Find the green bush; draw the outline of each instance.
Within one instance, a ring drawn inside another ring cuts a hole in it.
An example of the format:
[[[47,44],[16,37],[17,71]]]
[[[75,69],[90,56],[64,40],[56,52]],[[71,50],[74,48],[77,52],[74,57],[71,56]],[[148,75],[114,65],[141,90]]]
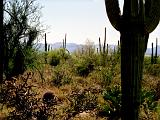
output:
[[[76,62],[75,64],[75,68],[76,72],[79,76],[83,76],[84,77],[88,76],[88,74],[94,70],[95,62],[93,58],[89,57],[85,57],[87,56],[83,57]]]
[[[107,103],[101,106],[100,105],[99,115],[103,115],[104,116],[109,117],[109,119],[116,119],[120,118],[121,110],[121,87],[119,86],[115,86],[111,87],[111,86],[107,88],[103,93],[103,97],[104,99]],[[144,108],[145,110],[156,111],[158,107],[157,107],[158,105],[156,100],[156,96],[155,91],[149,90],[151,91],[143,90],[142,89],[141,96],[141,104]]]
[[[118,118],[120,117],[121,109],[121,90],[120,86],[112,86],[114,87],[109,87],[108,89],[103,92],[103,96],[104,100],[108,103],[106,105],[102,106],[102,110],[104,114],[105,112],[105,115],[111,119],[114,119],[118,117]]]
[[[71,92],[73,93],[68,96],[68,100],[70,101],[70,105],[69,106],[66,110],[65,112],[70,115],[69,116],[67,119],[70,119],[71,117],[75,117],[77,114],[91,110],[92,110],[96,109],[98,104],[97,97],[96,95],[92,93],[89,89],[84,89],[86,90],[76,90]]]
[[[146,69],[147,73],[151,74],[149,75],[160,76],[160,64],[151,64],[147,66]]]
[[[155,91],[150,90],[152,91],[144,90],[142,90],[141,95],[141,104],[146,108],[144,109],[154,110],[156,108],[157,104],[156,99],[156,95]]]
[[[66,64],[63,64],[56,66],[53,72],[54,72],[52,79],[53,86],[54,85],[58,87],[59,87],[63,85],[68,84],[72,82],[72,72],[71,68],[68,68],[70,67]]]
[[[60,48],[62,49],[58,49],[53,51],[48,52],[48,61],[51,66],[55,66],[59,65],[61,60],[65,60],[64,61],[70,58],[71,57],[69,53],[69,52],[64,49]]]
[[[48,61],[48,63],[52,66],[57,66],[60,62],[60,57],[57,52],[58,51],[52,51],[48,52],[48,57],[47,55]]]
[[[60,58],[58,56],[54,55],[50,58],[50,60],[49,64],[52,66],[57,66],[60,62]]]
[[[102,86],[106,87],[110,85],[111,81],[112,81],[114,76],[113,75],[113,71],[109,68],[111,67],[106,67],[104,68],[105,67],[101,68],[100,73],[99,72],[100,76],[100,77],[102,84]]]
[[[16,49],[14,54],[12,57],[10,56],[9,55],[7,59],[7,56],[5,61],[4,68],[4,74],[7,80],[8,79],[12,79],[10,78],[20,75],[18,74],[23,74],[28,68],[32,68],[36,63],[37,65],[37,58],[38,54],[37,50],[36,50],[32,48],[24,48],[22,49]]]

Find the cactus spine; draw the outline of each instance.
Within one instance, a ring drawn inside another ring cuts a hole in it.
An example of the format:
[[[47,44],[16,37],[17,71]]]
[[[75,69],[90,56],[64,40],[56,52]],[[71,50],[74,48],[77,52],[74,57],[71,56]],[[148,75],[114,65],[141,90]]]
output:
[[[123,12],[122,16],[119,6],[118,0],[105,0],[106,10],[109,20],[113,27],[120,32],[121,36],[120,38],[121,46],[121,74],[122,96],[122,114],[121,119],[123,120],[127,120],[131,119],[134,120],[138,120],[138,115],[140,102],[141,82],[142,77],[143,65],[144,55],[147,48],[148,38],[150,33],[155,29],[159,22],[160,18],[160,0],[145,0],[145,4],[143,0],[124,0]]]

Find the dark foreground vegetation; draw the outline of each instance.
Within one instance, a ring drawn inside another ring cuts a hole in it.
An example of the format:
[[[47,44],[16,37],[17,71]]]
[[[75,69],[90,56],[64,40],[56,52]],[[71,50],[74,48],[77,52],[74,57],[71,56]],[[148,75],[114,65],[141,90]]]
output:
[[[23,75],[18,76],[4,81],[1,87],[1,114],[0,112],[1,119],[4,118],[14,120],[34,119],[41,120],[53,119],[58,120],[67,120],[71,119],[78,120],[101,120],[105,119],[112,120],[118,120],[121,115],[121,89],[120,66],[120,55],[118,47],[114,52],[110,48],[108,53],[104,54],[95,52],[95,48],[91,45],[86,45],[83,49],[79,49],[71,54],[63,48],[58,49],[47,52],[36,52],[36,50],[32,56],[35,59],[33,63],[28,65],[26,70]],[[142,82],[142,87],[141,100],[139,120],[156,120],[160,119],[160,101],[159,103],[160,95],[160,58],[157,59],[157,64],[151,64],[151,57],[145,57],[144,64],[144,76]]]

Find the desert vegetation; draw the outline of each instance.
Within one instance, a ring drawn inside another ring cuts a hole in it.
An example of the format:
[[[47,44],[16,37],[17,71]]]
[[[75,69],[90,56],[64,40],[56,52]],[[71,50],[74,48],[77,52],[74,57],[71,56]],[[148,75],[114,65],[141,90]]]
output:
[[[121,108],[122,104],[121,99],[122,94],[121,91],[120,64],[120,53],[117,48],[115,53],[113,50],[109,49],[109,52],[106,56],[106,64],[101,64],[104,59],[102,54],[96,52],[94,45],[86,45],[83,49],[83,54],[79,49],[73,53],[69,53],[63,48],[58,49],[45,52],[36,52],[36,55],[32,54],[37,60],[33,63],[27,69],[24,73],[10,79],[4,81],[1,87],[1,117],[8,119],[35,119],[40,120],[51,119],[70,120],[68,119],[81,120],[81,119],[88,120],[98,120],[108,119],[110,120],[119,119],[121,115]],[[159,88],[160,82],[160,60],[158,57],[156,65],[151,63],[151,57],[145,57],[144,62],[144,67],[142,83],[141,103],[140,108],[140,112],[139,119],[158,120],[160,117],[160,101],[159,103],[160,96],[160,92]],[[88,54],[88,50],[93,51]],[[47,98],[47,92],[50,95]],[[44,100],[44,96],[46,96],[46,100]],[[47,64],[46,61],[46,55],[47,57]]]
[[[41,8],[35,4],[35,0],[16,0],[14,1],[6,2],[5,5],[4,17],[9,16],[2,23],[3,33],[1,33],[1,45],[0,49],[1,55],[0,60],[1,71],[0,76],[1,80],[0,93],[0,119],[5,120],[85,120],[125,120],[124,110],[128,109],[129,115],[132,110],[135,110],[134,116],[130,115],[135,119],[144,120],[160,120],[160,58],[158,55],[156,46],[156,53],[152,52],[151,56],[144,56],[149,33],[149,32],[144,36],[137,31],[137,36],[125,36],[125,32],[121,28],[122,39],[114,49],[109,47],[107,43],[106,28],[104,34],[104,40],[100,38],[96,40],[99,42],[99,47],[95,49],[95,45],[92,41],[87,41],[86,44],[72,53],[67,50],[67,33],[62,43],[62,47],[57,49],[51,49],[47,41],[47,36],[41,28],[39,22],[39,14],[37,13]],[[44,35],[45,47],[44,51],[39,51],[34,44],[39,35]],[[113,13],[108,13],[114,27],[119,30],[118,22],[112,20],[118,20],[117,17],[113,19],[111,15],[117,15],[117,12]],[[108,0],[109,6],[106,2],[106,8],[109,12],[112,2]],[[143,43],[137,43],[137,37],[147,41],[140,41]],[[133,37],[132,42],[125,42],[125,38],[129,41],[129,37]],[[128,80],[134,81],[131,83],[123,84]],[[113,7],[117,7],[118,3],[115,2]],[[129,9],[126,3],[126,10],[124,13]],[[135,102],[139,102],[138,106],[132,106],[138,104]],[[132,96],[126,96],[130,94],[132,93]],[[133,97],[133,100],[128,98]],[[132,25],[134,23],[128,23]],[[127,90],[131,90],[131,93]],[[126,107],[124,105],[126,101]],[[132,105],[129,103],[135,103]],[[151,29],[147,26],[150,31]],[[137,57],[138,61],[135,60]],[[118,11],[117,8],[114,9]],[[132,46],[134,42],[134,47]]]

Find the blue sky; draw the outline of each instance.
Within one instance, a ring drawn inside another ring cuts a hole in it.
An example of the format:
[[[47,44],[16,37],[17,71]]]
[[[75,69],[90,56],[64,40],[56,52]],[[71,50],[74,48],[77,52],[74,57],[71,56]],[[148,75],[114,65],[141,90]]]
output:
[[[119,32],[117,31],[113,28],[108,20],[105,8],[104,0],[38,0],[43,7],[42,12],[42,16],[41,20],[43,24],[49,26],[46,32],[47,34],[47,39],[49,43],[62,42],[62,41],[64,37],[65,33],[67,33],[67,41],[68,43],[72,43],[85,44],[85,41],[88,39],[92,41],[96,44],[98,43],[98,39],[100,36],[103,41],[104,37],[104,29],[106,26],[107,30],[107,43],[112,44],[117,44],[117,42],[120,38]],[[150,35],[148,46],[149,47],[151,46],[151,42],[155,42],[156,38],[158,38],[159,40],[158,44],[160,44],[160,25],[159,25],[154,32],[153,31]],[[119,0],[121,8],[123,4],[123,0]]]

